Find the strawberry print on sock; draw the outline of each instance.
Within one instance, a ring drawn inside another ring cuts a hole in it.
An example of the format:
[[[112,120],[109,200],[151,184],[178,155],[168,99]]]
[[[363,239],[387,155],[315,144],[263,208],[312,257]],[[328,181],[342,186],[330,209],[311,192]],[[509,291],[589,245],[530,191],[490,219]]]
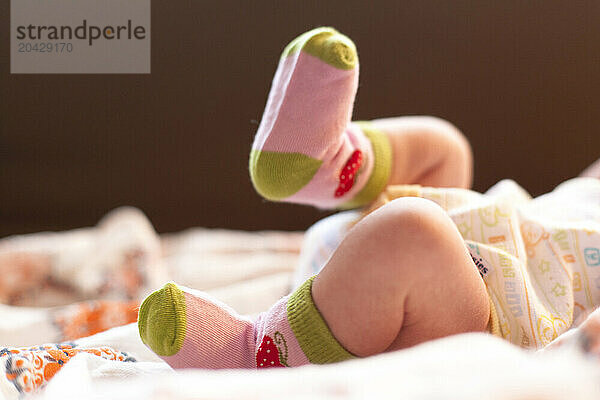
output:
[[[287,345],[283,335],[279,332],[275,332],[274,339],[267,335],[264,336],[260,346],[259,347],[256,354],[256,364],[258,369],[259,368],[282,367],[287,366]]]
[[[335,191],[335,197],[337,198],[342,196],[350,190],[353,186],[356,179],[357,174],[363,162],[363,156],[361,150],[355,150],[350,157],[342,169],[339,175],[339,184]]]

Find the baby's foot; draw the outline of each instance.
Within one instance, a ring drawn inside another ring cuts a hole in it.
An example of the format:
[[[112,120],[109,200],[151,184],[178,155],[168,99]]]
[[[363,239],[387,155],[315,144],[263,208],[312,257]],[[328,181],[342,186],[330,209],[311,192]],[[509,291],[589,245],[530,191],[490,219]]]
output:
[[[267,312],[263,313],[253,322],[236,314],[234,310],[202,293],[188,289],[182,290],[171,282],[145,299],[140,309],[138,323],[142,341],[174,368],[200,368],[213,369],[236,368],[260,368],[303,365],[310,363],[327,363],[345,360],[352,357],[335,339],[313,303],[311,294],[312,278],[291,295],[280,300]]]
[[[355,46],[350,39],[331,28],[318,28],[301,35],[290,43],[283,52],[273,82],[264,114],[253,144],[250,159],[250,174],[256,190],[264,197],[270,200],[310,204],[323,208],[339,207],[350,208],[364,204],[375,198],[387,183],[390,169],[390,147],[386,136],[367,125],[349,124],[358,82],[358,58]]]

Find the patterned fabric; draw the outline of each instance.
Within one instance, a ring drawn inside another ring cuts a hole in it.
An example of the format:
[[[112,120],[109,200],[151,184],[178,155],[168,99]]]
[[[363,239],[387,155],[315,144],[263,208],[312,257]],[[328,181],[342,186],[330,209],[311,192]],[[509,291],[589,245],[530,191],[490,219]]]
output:
[[[26,348],[4,348],[0,350],[0,361],[3,365],[5,377],[16,389],[20,393],[30,393],[42,387],[73,357],[82,352],[87,353],[110,360],[128,362],[136,362],[134,358],[123,352],[116,351],[109,347],[87,348],[77,348],[77,345],[72,343],[68,344],[50,344]]]
[[[139,301],[105,301],[100,300],[74,304],[69,306],[57,308],[54,312],[54,323],[61,332],[61,340],[68,341],[92,335],[114,327],[120,326],[137,321],[137,317],[139,305]]]

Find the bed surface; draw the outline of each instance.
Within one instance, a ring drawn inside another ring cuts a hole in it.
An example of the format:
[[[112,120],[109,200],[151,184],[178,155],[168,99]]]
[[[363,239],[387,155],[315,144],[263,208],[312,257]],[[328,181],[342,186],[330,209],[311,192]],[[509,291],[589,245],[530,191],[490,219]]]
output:
[[[80,348],[110,347],[133,357],[137,362],[112,361],[87,353],[80,353],[69,360],[36,394],[42,399],[97,398],[125,399],[192,398],[230,399],[235,398],[406,398],[519,399],[600,398],[600,367],[596,360],[567,345],[554,352],[529,352],[486,334],[460,335],[427,343],[408,350],[334,365],[260,371],[239,370],[219,371],[190,370],[175,372],[141,343],[135,323],[113,310],[114,315],[105,325],[123,325],[90,336],[89,322],[75,319],[71,326],[80,327],[83,338],[68,338],[75,331],[61,329],[57,315],[68,319],[75,308],[99,299],[125,304],[136,304],[150,291],[168,280],[208,292],[243,314],[253,315],[265,309],[290,290],[304,234],[295,232],[250,232],[198,229],[159,237],[141,212],[134,209],[122,209],[110,214],[95,227],[62,233],[44,233],[0,239],[0,269],[5,277],[0,292],[4,304],[0,308],[0,344],[11,348],[72,340]],[[15,385],[9,380],[5,362],[0,362],[0,392],[7,400],[20,398]],[[107,285],[107,280],[117,279],[128,284]],[[25,295],[19,296],[16,288],[21,288]]]

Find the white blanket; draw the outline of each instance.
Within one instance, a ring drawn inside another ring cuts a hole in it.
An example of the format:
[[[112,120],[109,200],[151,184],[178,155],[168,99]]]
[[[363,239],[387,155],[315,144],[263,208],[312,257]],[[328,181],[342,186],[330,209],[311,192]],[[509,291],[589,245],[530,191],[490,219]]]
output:
[[[432,342],[404,351],[334,365],[258,371],[242,370],[215,371],[189,370],[175,372],[140,342],[136,324],[129,324],[75,341],[79,347],[109,346],[132,355],[138,362],[111,361],[85,353],[78,354],[62,367],[37,396],[46,400],[85,399],[201,399],[282,398],[290,399],[319,398],[330,399],[385,398],[420,399],[565,399],[600,399],[600,363],[566,345],[556,351],[536,353],[526,351],[486,334],[461,335]],[[153,268],[163,268],[168,278],[187,286],[205,290],[244,314],[252,315],[265,309],[291,289],[293,274],[297,263],[302,235],[297,233],[253,233],[201,229],[160,238],[160,261],[153,260]],[[59,236],[44,234],[0,240],[0,256],[13,257],[15,247],[21,255],[33,252],[44,257],[55,249],[49,241],[61,244],[59,257],[53,252],[51,260],[63,260],[77,246],[78,251],[66,265],[75,265],[73,260],[87,258],[99,249],[105,254],[107,246],[88,246],[95,242],[94,229]],[[54,341],[55,330],[47,318],[47,308],[4,306],[0,314],[0,344],[18,346]],[[7,399],[20,398],[15,388],[6,380],[0,379],[0,395]],[[71,297],[81,296],[74,285]],[[156,285],[152,278],[147,285]],[[150,289],[144,287],[140,295]]]
[[[144,348],[136,334],[134,324],[99,334],[85,340],[89,344],[109,344],[134,352],[141,362],[125,363],[104,360],[87,354],[75,357],[49,384],[39,398],[47,400],[86,399],[258,399],[364,399],[513,399],[599,399],[600,369],[598,363],[571,349],[542,353],[527,352],[491,335],[479,334],[460,335],[431,342],[406,350],[384,355],[327,366],[309,366],[295,369],[243,370],[210,371],[202,370],[188,370],[175,372]]]

